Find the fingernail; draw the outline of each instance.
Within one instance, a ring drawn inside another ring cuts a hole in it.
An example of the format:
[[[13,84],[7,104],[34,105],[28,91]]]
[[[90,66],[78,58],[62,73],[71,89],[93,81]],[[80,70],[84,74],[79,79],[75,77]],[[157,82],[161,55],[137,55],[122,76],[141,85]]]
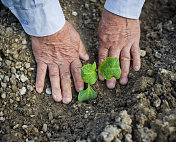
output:
[[[127,78],[122,78],[120,81],[121,84],[124,85],[127,83]]]
[[[85,58],[87,61],[89,58],[89,57],[86,53]]]
[[[104,81],[104,79],[99,73],[99,79],[100,81]]]
[[[38,93],[41,93],[43,90],[43,88],[38,88],[36,89]]]
[[[56,101],[61,101],[62,99],[63,98],[59,95],[55,95],[54,97]]]
[[[115,86],[115,84],[111,82],[109,83],[107,83],[107,87],[110,89],[113,89]]]
[[[141,68],[138,66],[134,66],[134,70],[137,71]]]
[[[77,91],[79,92],[84,89],[81,87],[80,88],[79,87]]]
[[[63,102],[66,103],[70,103],[71,102],[71,98],[63,98]]]

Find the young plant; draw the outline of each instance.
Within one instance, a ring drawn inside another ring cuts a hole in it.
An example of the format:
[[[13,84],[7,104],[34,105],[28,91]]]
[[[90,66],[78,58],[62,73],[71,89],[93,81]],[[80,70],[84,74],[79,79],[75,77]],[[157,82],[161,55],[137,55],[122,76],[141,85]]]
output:
[[[88,88],[85,90],[81,90],[78,95],[78,101],[80,102],[91,99],[95,99],[97,96],[96,92],[94,91],[90,85],[94,85],[98,78],[97,72],[95,71],[99,71],[100,75],[106,79],[107,80],[111,79],[112,77],[116,77],[114,78],[119,79],[121,74],[120,63],[119,64],[119,59],[111,57],[108,57],[100,66],[98,70],[96,70],[96,63],[84,65],[81,69],[81,74],[82,78],[85,83],[88,83]]]

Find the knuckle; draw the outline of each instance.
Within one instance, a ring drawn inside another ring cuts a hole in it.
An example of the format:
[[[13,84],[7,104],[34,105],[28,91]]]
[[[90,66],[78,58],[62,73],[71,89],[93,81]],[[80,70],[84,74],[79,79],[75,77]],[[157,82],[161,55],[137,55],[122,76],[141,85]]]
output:
[[[81,72],[81,67],[79,66],[80,67],[76,67],[73,69],[73,73],[77,73]]]
[[[59,77],[59,75],[58,71],[50,71],[49,73],[50,77]]]
[[[138,48],[134,48],[136,49],[131,49],[131,51],[133,54],[140,55],[140,49]]]
[[[120,60],[123,61],[130,61],[130,56],[122,56]]]
[[[70,80],[70,76],[71,77],[69,72],[65,72],[65,73],[61,75],[61,79],[63,79]]]

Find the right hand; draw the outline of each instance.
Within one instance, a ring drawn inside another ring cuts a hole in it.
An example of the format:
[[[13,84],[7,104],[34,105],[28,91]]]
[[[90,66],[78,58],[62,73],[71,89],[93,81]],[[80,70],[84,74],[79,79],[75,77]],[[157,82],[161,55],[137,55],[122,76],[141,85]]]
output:
[[[84,83],[81,77],[81,69],[82,65],[80,60],[79,57],[85,60],[89,60],[89,57],[81,40],[79,35],[73,27],[66,21],[65,25],[64,26],[61,30],[54,34],[49,36],[43,37],[36,37],[32,36],[32,47],[36,62],[37,62],[37,67],[36,88],[37,92],[40,93],[43,91],[45,78],[47,69],[48,67],[49,72],[49,76],[51,84],[52,90],[52,94],[53,98],[56,102],[60,102],[61,101],[66,104],[68,104],[72,99],[71,86],[70,71],[70,69],[73,76],[75,87],[77,91],[78,92],[84,88]]]

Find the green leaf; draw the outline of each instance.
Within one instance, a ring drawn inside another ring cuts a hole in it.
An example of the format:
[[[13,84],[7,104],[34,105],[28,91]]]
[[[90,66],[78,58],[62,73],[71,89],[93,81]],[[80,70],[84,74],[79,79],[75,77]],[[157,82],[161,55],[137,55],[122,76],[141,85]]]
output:
[[[78,101],[80,102],[85,101],[91,99],[95,99],[97,96],[96,92],[94,91],[90,85],[87,86],[89,87],[85,90],[81,90],[78,95]]]
[[[98,78],[97,74],[95,70],[96,70],[96,64],[95,61],[93,65],[91,64],[84,65],[81,69],[81,75],[84,82],[92,85],[93,84],[95,83]]]
[[[111,79],[112,77],[116,77],[114,78],[119,79],[121,74],[121,72],[119,60],[118,58],[109,57],[107,58],[106,59],[104,62],[103,61],[99,68],[98,70],[99,70],[100,75],[106,79],[107,80]]]

